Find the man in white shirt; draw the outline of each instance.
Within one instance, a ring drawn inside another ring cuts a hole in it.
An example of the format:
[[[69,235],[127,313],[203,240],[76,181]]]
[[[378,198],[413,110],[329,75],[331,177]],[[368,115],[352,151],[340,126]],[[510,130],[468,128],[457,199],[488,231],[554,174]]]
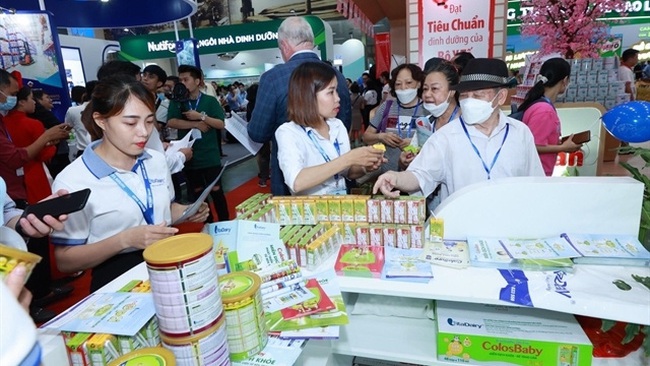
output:
[[[76,157],[80,156],[91,141],[91,137],[83,123],[81,118],[81,114],[88,104],[91,98],[94,88],[98,81],[91,81],[86,84],[86,90],[82,99],[83,103],[77,106],[70,107],[67,111],[64,119],[65,123],[71,126],[75,132],[76,150]]]
[[[639,51],[634,49],[628,49],[623,52],[621,59],[621,63],[618,70],[618,77],[619,81],[625,82],[625,93],[630,93],[630,100],[632,101],[636,99],[635,75],[633,70],[638,62]]]
[[[397,197],[401,191],[412,193],[420,191],[425,197],[433,192],[439,184],[443,185],[441,196],[442,200],[455,191],[469,185],[491,179],[516,176],[545,176],[536,150],[532,134],[526,125],[521,122],[506,116],[499,108],[507,99],[508,70],[506,64],[500,59],[474,59],[469,61],[460,79],[460,83],[453,87],[459,94],[462,116],[452,121],[431,136],[406,171],[400,172],[389,171],[379,177],[373,189],[374,194],[378,191],[389,197]]]

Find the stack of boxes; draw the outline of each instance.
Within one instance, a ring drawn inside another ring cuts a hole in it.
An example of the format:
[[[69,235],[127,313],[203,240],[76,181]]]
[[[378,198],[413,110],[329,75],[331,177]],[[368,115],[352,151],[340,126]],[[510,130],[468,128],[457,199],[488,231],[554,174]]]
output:
[[[567,61],[571,64],[570,84],[564,95],[558,96],[557,102],[596,102],[601,104],[607,109],[630,100],[630,95],[625,92],[625,82],[618,81],[618,59],[614,57],[607,58],[583,59],[572,59]],[[518,105],[522,103],[528,91],[534,86],[536,78],[543,62],[532,62],[527,68],[523,84],[517,86],[516,93],[512,98],[512,102]]]

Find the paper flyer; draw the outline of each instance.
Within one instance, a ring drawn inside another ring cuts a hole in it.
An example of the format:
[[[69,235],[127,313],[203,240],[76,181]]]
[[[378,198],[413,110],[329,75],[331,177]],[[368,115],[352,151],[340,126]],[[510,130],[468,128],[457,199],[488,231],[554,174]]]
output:
[[[334,309],[336,307],[321,287],[316,279],[309,279],[305,286],[314,296],[314,298],[295,305],[286,307],[280,310],[284,319],[294,319],[320,312]]]
[[[335,309],[318,313],[295,319],[287,320],[283,319],[281,311],[277,311],[266,314],[267,328],[270,331],[279,331],[296,330],[319,327],[337,325],[344,325],[349,323],[348,315],[343,301],[336,274],[332,269],[309,277],[316,279],[327,295],[335,305]]]
[[[315,297],[315,295],[305,287],[303,283],[298,283],[288,287],[263,295],[263,306],[265,313],[269,313],[280,312],[281,309],[309,301]]]
[[[324,327],[310,328],[298,330],[290,331],[284,331],[280,332],[280,338],[285,339],[316,339],[320,340],[333,339],[338,339],[340,334],[340,326],[326,326]]]
[[[260,270],[277,263],[283,262],[289,259],[286,249],[279,239],[280,224],[240,220],[232,220],[212,223],[207,226],[207,233],[212,236],[217,259],[217,265],[223,273],[230,272],[237,270],[237,265],[241,262],[252,260],[247,270]]]
[[[231,113],[231,118],[227,118],[225,121],[225,129],[233,135],[252,155],[256,155],[263,145],[263,144],[252,141],[249,136],[247,130],[247,125],[249,124],[235,113]]]
[[[433,278],[433,273],[431,264],[420,259],[422,251],[421,249],[405,249],[389,247],[385,247],[385,261],[384,268],[382,272],[382,279],[399,278],[409,278],[428,279]]]
[[[134,336],[155,314],[153,296],[149,293],[138,293],[121,292],[117,293],[93,293],[42,327],[55,328],[62,331],[93,333],[101,333],[119,335]]]
[[[463,241],[458,241],[445,240],[441,241],[427,241],[420,256],[420,259],[435,264],[448,267],[461,269],[469,267],[469,250],[467,242]]]

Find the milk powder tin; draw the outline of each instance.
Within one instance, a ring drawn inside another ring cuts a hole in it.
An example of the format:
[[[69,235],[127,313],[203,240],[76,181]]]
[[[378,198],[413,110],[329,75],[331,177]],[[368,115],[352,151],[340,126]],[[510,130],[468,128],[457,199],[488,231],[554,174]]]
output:
[[[233,362],[243,360],[260,352],[265,346],[268,340],[268,336],[265,321],[260,288],[261,281],[259,276],[251,272],[236,272],[225,275],[220,278],[220,287],[225,316],[228,339],[228,343],[230,350],[230,357]]]
[[[176,363],[174,355],[171,351],[161,347],[151,347],[149,348],[145,348],[130,352],[126,355],[122,356],[111,362],[108,366],[176,366]]]
[[[143,255],[146,261],[154,300],[154,304],[159,322],[160,331],[164,334],[170,336],[186,336],[200,333],[215,325],[222,314],[221,295],[218,287],[216,263],[212,248],[212,238],[205,233],[179,235],[161,240],[146,248]]]

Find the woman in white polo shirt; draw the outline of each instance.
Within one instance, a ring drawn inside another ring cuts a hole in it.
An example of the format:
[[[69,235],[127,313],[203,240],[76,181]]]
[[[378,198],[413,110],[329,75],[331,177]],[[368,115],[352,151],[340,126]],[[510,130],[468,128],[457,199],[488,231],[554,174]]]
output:
[[[71,192],[86,188],[92,189],[89,199],[83,210],[69,215],[65,228],[52,236],[58,267],[62,272],[73,272],[93,268],[91,291],[96,290],[142,261],[142,250],[155,241],[174,235],[178,229],[167,226],[181,215],[186,206],[173,203],[174,193],[169,171],[164,156],[156,151],[145,149],[145,145],[154,127],[154,96],[140,83],[128,76],[115,76],[99,81],[93,92],[92,99],[82,114],[82,120],[92,136],[101,138],[88,145],[83,154],[59,174],[54,182],[53,189],[65,189]],[[189,221],[202,222],[207,218],[207,204],[197,213]]]
[[[337,82],[335,71],[331,66],[321,62],[307,62],[298,66],[291,75],[288,99],[288,117],[291,121],[280,126],[275,133],[278,149],[278,160],[287,185],[293,194],[302,195],[347,194],[344,176],[350,179],[358,178],[368,171],[376,170],[383,162],[383,151],[369,147],[362,147],[351,150],[347,130],[341,121],[335,117],[340,109],[340,99],[336,90]]]

